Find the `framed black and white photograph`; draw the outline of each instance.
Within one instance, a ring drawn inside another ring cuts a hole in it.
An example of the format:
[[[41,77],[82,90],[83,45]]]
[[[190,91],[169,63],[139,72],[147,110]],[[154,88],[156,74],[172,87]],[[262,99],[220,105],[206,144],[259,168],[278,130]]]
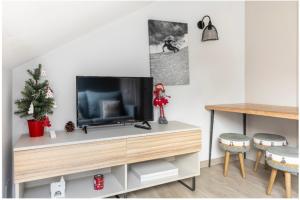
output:
[[[189,84],[189,73],[188,50],[188,27],[187,23],[174,22],[155,20],[148,20],[149,38],[150,65],[150,71],[151,75],[154,79],[154,83],[162,83],[165,85],[185,85]]]

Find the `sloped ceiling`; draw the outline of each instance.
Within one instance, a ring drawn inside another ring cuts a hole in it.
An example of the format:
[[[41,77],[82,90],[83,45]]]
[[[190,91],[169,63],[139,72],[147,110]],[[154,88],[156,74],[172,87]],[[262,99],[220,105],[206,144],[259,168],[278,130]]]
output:
[[[20,2],[5,1],[2,6],[3,12],[3,67],[12,68],[17,66],[38,56],[42,55],[48,51],[77,38],[116,19],[129,14],[150,4],[152,2],[139,2],[135,1],[130,2],[106,1],[81,1],[74,2],[70,1],[58,2],[60,1],[47,2],[43,1],[39,2],[36,1]]]

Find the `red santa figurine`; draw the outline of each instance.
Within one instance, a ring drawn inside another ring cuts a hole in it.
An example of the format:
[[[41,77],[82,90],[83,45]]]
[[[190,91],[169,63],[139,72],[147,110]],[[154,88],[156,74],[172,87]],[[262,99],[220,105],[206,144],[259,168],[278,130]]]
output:
[[[168,122],[165,116],[164,111],[164,106],[169,103],[168,98],[170,98],[170,96],[167,96],[165,93],[165,89],[163,84],[161,83],[159,83],[155,85],[154,92],[154,98],[153,102],[154,106],[155,106],[160,108],[160,111],[159,124],[167,124]]]

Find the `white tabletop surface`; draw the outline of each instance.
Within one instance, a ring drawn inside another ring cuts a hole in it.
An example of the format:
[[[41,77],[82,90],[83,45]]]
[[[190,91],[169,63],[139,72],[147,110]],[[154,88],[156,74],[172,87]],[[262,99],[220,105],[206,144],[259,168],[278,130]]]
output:
[[[64,131],[56,131],[56,138],[51,140],[49,132],[45,133],[43,137],[32,138],[25,134],[21,135],[14,147],[14,151],[18,151],[41,148],[58,146],[91,142],[96,141],[100,141],[125,138],[134,137],[172,132],[176,132],[194,130],[199,130],[199,127],[176,121],[169,121],[169,124],[159,124],[155,122],[151,123],[152,129],[150,130],[136,128],[132,125],[119,126],[109,127],[100,127],[94,128],[92,127],[88,128],[88,134],[86,134],[80,129],[75,130],[74,132],[68,133]]]

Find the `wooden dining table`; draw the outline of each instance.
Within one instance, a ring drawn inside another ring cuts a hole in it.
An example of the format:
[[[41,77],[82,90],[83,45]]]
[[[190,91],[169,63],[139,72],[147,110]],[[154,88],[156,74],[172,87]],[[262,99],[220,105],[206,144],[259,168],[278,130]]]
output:
[[[210,168],[211,164],[211,157],[212,145],[213,135],[214,119],[214,115],[215,111],[227,112],[234,113],[241,113],[243,116],[243,134],[246,135],[246,119],[247,115],[251,115],[262,116],[294,120],[298,120],[298,107],[286,106],[269,105],[263,104],[241,103],[237,103],[239,104],[227,104],[207,105],[206,104],[205,109],[211,111],[210,128],[209,154],[209,163],[208,165]],[[246,157],[246,153],[244,156]]]

